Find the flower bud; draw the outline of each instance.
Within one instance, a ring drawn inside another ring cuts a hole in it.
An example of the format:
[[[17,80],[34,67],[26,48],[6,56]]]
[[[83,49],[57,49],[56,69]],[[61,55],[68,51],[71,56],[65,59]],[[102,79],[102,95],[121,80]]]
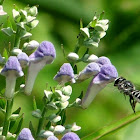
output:
[[[17,48],[15,48],[12,50],[12,54],[17,56],[18,54],[22,53],[22,50]]]
[[[62,90],[63,94],[66,95],[70,96],[72,93],[72,87],[69,85],[62,88]]]
[[[72,53],[69,53],[67,57],[69,61],[73,61],[71,62],[76,61],[80,58],[79,57],[76,53],[70,52]]]
[[[3,10],[3,7],[4,6],[0,5],[0,16],[8,14]]]
[[[49,129],[50,131],[54,131],[55,126],[54,128],[54,126],[50,126]]]
[[[10,121],[14,121],[20,117],[20,115],[18,114],[12,114],[9,119]]]
[[[0,140],[6,140],[5,136],[0,136]]]
[[[81,127],[76,125],[76,123],[73,123],[71,130],[73,131],[77,131],[81,129]]]
[[[44,90],[45,97],[50,101],[53,94],[51,91]]]
[[[69,104],[69,102],[67,101],[65,102],[60,102],[56,104],[58,107],[58,108],[65,109]]]
[[[95,55],[93,54],[89,56],[87,60],[89,62],[94,62],[99,58]]]
[[[42,118],[41,113],[42,112],[38,109],[34,110],[36,111],[32,111],[32,116],[34,116],[36,118]]]
[[[80,28],[80,30],[83,36],[90,38],[88,37],[90,37],[89,30],[86,26],[85,28]]]
[[[16,20],[16,21],[20,18],[20,14],[18,10],[17,12],[14,8],[12,11],[14,20]]]
[[[29,14],[32,16],[36,16],[38,14],[38,10],[36,6],[34,6],[29,9]]]
[[[54,133],[57,134],[61,134],[65,129],[66,128],[61,125],[57,125],[54,130]]]
[[[27,51],[33,51],[37,48],[39,47],[39,43],[37,41],[33,40],[28,43],[24,43],[23,48]]]
[[[49,136],[53,136],[54,135],[53,132],[49,131],[45,131],[41,133],[40,132],[39,137],[40,137],[45,139],[49,137]]]
[[[61,120],[61,116],[57,116],[51,121],[54,123],[56,123],[60,121]]]

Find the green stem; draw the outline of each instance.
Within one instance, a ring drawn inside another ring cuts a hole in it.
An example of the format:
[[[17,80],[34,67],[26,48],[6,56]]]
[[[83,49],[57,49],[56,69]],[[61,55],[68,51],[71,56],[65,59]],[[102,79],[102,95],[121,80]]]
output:
[[[78,52],[80,48],[79,43],[77,43],[77,45],[75,47],[74,52],[77,53],[78,53]]]
[[[0,5],[2,5],[4,1],[5,0],[0,0]]]
[[[96,132],[90,134],[82,138],[81,140],[96,140],[103,137],[104,136],[112,133],[118,130],[119,130],[129,124],[140,118],[140,111],[135,114],[130,115],[120,120],[115,123],[105,127]]]
[[[46,107],[44,107],[42,113],[42,118],[40,118],[37,130],[36,137],[37,137],[40,132],[42,128],[44,123],[45,117],[47,111]],[[39,140],[39,138],[36,139]]]
[[[9,118],[11,115],[12,108],[13,104],[13,100],[7,100],[6,111],[4,123],[2,135],[6,137],[9,130],[9,125],[10,123]]]
[[[17,26],[16,36],[15,37],[14,48],[19,48],[20,44],[20,34],[19,36],[20,32],[20,30]]]

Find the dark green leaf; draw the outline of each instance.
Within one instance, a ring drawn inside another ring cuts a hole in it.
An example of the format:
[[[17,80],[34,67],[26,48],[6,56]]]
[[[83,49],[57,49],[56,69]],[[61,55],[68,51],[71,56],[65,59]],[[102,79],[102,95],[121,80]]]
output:
[[[6,103],[5,99],[0,99],[0,106],[3,110],[5,108],[6,104]]]
[[[36,110],[37,108],[37,106],[35,96],[33,96],[33,110]]]
[[[31,121],[30,121],[29,125],[29,129],[30,129],[33,136],[34,138],[35,136],[35,130]]]
[[[74,69],[73,67],[74,71],[74,75],[75,74],[79,73],[77,71],[77,65],[74,65]]]
[[[21,110],[21,107],[20,107],[11,114],[19,114]]]
[[[81,91],[81,93],[79,97],[78,98],[82,99],[83,97],[83,91]]]
[[[19,122],[18,126],[15,132],[13,133],[17,135],[18,135],[21,130],[23,122],[23,117],[22,117]]]
[[[47,128],[48,130],[51,125],[51,122],[49,121],[46,126],[46,130]]]
[[[9,27],[13,30],[12,24],[10,19],[8,15],[7,20],[7,27]]]

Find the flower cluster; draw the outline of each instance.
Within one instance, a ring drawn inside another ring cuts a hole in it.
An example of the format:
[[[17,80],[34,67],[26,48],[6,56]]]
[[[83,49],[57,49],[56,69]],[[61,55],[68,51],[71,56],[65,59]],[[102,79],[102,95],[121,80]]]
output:
[[[33,136],[32,136],[31,132],[28,128],[24,128],[24,130],[23,128],[19,135],[17,139],[18,140],[34,140]],[[61,140],[80,140],[80,139],[78,135],[72,132],[69,132],[67,133],[63,136]],[[57,140],[59,139],[55,136],[51,136],[47,137],[47,140]]]
[[[66,118],[66,109],[72,107],[78,107],[87,108],[93,100],[97,93],[98,93],[109,83],[114,81],[118,76],[117,70],[111,63],[110,59],[103,56],[98,58],[96,55],[89,53],[89,49],[94,47],[98,47],[101,38],[105,37],[109,22],[107,19],[103,20],[102,18],[102,14],[97,18],[95,15],[93,19],[86,27],[80,27],[80,32],[78,37],[78,41],[74,51],[69,53],[66,58],[68,62],[63,64],[58,71],[54,77],[54,80],[58,82],[58,86],[47,88],[44,90],[43,105],[44,103],[43,110],[40,110],[37,106],[35,96],[33,100],[33,105],[34,109],[32,112],[32,116],[38,119],[39,122],[36,130],[34,127],[32,121],[30,121],[29,128],[23,128],[19,134],[19,132],[22,127],[23,117],[24,115],[20,113],[21,108],[18,108],[16,111],[12,112],[13,100],[16,93],[21,92],[28,96],[31,95],[36,78],[39,72],[47,65],[52,64],[56,57],[56,51],[54,45],[48,41],[44,41],[40,43],[34,40],[29,41],[29,37],[33,34],[29,33],[32,29],[36,27],[39,22],[36,18],[38,11],[36,6],[31,7],[27,7],[24,9],[19,9],[16,5],[13,10],[13,17],[16,27],[16,31],[12,27],[2,28],[2,30],[6,35],[10,36],[15,35],[14,46],[10,51],[10,55],[6,52],[8,54],[5,58],[0,55],[1,63],[4,66],[1,71],[1,75],[6,76],[6,85],[5,92],[3,96],[6,101],[6,111],[2,111],[5,113],[5,117],[4,124],[1,130],[0,130],[2,138],[8,138],[10,134],[13,138],[17,137],[17,140],[33,140],[37,139],[58,140],[57,136],[59,135],[63,136],[61,140],[80,140],[79,136],[73,132],[80,130],[81,126],[77,126],[75,122],[72,124],[65,124]],[[80,96],[71,104],[69,100],[72,94],[72,86],[69,84],[76,84],[82,82],[92,77],[92,79],[86,93],[84,97]],[[16,83],[16,79],[21,76],[25,75],[25,83],[19,87],[19,90],[15,92]],[[85,68],[78,73],[77,67],[76,63],[83,62],[87,64]],[[87,49],[83,56],[80,58],[78,54],[79,49],[83,47]],[[16,127],[15,122],[16,124],[17,119],[20,119],[17,129],[12,135],[10,132],[11,128]],[[3,6],[0,6],[0,15],[6,14],[3,10]],[[22,39],[28,39],[28,41],[24,43],[22,47],[20,43]],[[27,75],[25,72],[25,68],[28,70]],[[47,113],[48,110],[52,112],[47,114]]]

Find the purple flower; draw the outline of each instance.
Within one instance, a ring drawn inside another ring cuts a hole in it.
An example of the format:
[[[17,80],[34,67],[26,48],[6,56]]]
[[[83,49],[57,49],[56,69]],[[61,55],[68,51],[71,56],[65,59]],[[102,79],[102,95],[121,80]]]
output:
[[[10,98],[12,98],[14,94],[16,81],[16,78],[19,77],[23,76],[24,74],[22,71],[22,69],[18,60],[16,56],[10,56],[7,62],[1,72],[2,75],[6,77],[6,84],[5,97]]]
[[[101,68],[102,65],[109,64],[111,65],[111,63],[110,59],[104,56],[100,57],[96,60],[96,64],[97,62]]]
[[[75,133],[71,132],[66,133],[64,136],[63,136],[61,140],[80,140],[79,136]]]
[[[19,53],[17,57],[19,62],[20,62],[21,67],[24,68],[29,64],[29,58],[27,54],[23,52],[21,53]]]
[[[56,52],[54,46],[51,42],[45,41],[43,41],[35,52],[29,56],[30,61],[28,70],[28,74],[27,79],[25,85],[25,94],[30,95],[33,88],[34,83],[37,76],[37,75],[42,68],[47,64],[51,64],[54,60],[56,56]]]
[[[23,128],[20,133],[17,139],[18,140],[34,140],[34,139],[31,133],[30,129],[26,128]]]
[[[49,140],[58,140],[58,138],[54,136],[50,136],[46,139]]]
[[[97,94],[98,93],[109,83],[114,81],[118,76],[117,70],[116,69],[113,65],[107,64],[106,64],[101,67],[101,71],[92,79],[88,88],[85,96],[82,100],[82,104],[80,105],[84,108],[87,108],[93,100]]]
[[[90,63],[79,73],[79,74],[77,78],[77,81],[80,82],[81,82],[91,77],[92,76],[93,76],[99,73],[100,72],[100,68],[98,64],[94,62]]]
[[[74,83],[75,82],[73,69],[72,68],[70,64],[68,63],[64,63],[61,67],[59,71],[59,73],[58,71],[54,78],[54,80],[58,81],[60,84],[65,84],[65,83],[70,81]]]

